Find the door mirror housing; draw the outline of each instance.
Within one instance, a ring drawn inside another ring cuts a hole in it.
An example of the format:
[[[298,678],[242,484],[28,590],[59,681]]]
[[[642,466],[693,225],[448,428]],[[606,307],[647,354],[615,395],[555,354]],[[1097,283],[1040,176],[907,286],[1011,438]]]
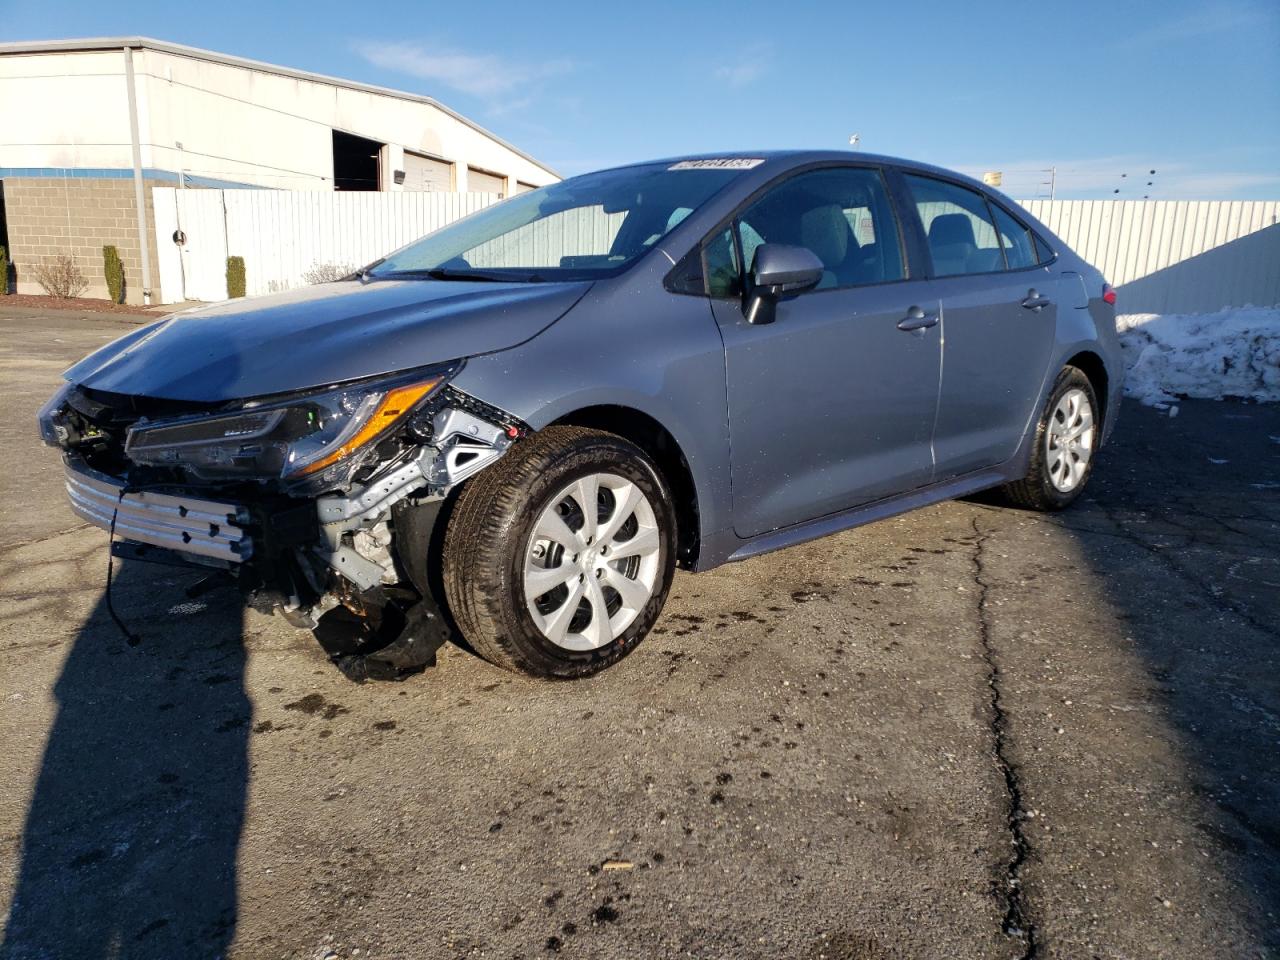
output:
[[[756,248],[751,273],[751,284],[745,301],[745,314],[748,322],[754,324],[770,324],[776,317],[776,304],[778,300],[813,288],[821,281],[825,267],[821,260],[807,247],[765,243]]]

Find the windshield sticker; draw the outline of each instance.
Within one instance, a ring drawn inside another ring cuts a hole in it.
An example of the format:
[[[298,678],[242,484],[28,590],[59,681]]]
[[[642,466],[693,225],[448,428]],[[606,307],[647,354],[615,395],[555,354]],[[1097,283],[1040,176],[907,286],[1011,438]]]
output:
[[[717,158],[680,161],[670,166],[668,170],[716,169],[727,170],[741,170],[752,169],[764,162],[763,158]]]

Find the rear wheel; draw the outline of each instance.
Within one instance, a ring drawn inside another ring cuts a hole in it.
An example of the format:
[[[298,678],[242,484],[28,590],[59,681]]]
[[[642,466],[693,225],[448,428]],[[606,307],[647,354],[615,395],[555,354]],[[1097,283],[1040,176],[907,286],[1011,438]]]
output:
[[[574,427],[551,427],[522,442],[494,466],[467,482],[450,521],[444,545],[444,586],[450,609],[464,637],[480,655],[500,666],[542,677],[582,677],[611,665],[631,651],[648,632],[664,605],[674,571],[675,513],[663,479],[643,451],[616,435]]]
[[[1017,506],[1044,511],[1058,510],[1068,506],[1078,498],[1090,476],[1100,436],[1101,425],[1096,395],[1086,375],[1078,368],[1067,366],[1058,376],[1037,426],[1028,473],[1025,477],[1002,488],[1005,498]]]

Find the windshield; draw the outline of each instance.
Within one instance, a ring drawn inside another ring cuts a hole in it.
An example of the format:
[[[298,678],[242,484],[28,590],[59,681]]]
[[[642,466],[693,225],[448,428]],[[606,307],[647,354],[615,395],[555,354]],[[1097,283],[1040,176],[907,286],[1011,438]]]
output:
[[[437,231],[387,257],[367,273],[374,277],[428,276],[443,279],[502,280],[522,281],[592,279],[621,272],[692,212],[746,169],[703,166],[697,162],[650,164],[583,175],[513,197]]]

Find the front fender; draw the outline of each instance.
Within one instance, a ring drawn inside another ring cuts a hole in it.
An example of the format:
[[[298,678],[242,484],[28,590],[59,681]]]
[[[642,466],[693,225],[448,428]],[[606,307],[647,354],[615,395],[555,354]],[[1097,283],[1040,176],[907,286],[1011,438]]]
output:
[[[616,281],[599,283],[564,318],[528,342],[506,350],[470,359],[454,383],[458,389],[507,411],[538,430],[583,408],[607,405],[640,411],[660,423],[675,439],[689,466],[697,496],[702,540],[731,526],[729,452],[724,349],[706,299],[669,293],[661,287],[662,259],[654,265],[643,265]]]

